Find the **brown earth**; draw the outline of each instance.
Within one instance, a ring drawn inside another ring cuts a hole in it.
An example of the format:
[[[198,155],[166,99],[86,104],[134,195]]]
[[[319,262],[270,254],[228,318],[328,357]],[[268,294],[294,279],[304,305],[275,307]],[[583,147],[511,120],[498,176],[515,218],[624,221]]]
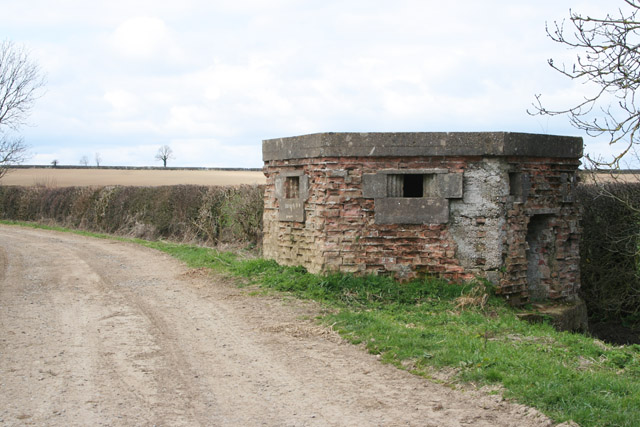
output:
[[[261,171],[184,170],[163,170],[159,169],[145,170],[103,169],[23,168],[25,169],[10,169],[2,179],[2,185],[61,187],[78,186],[106,186],[111,185],[134,186],[153,186],[186,184],[195,185],[223,185],[262,184],[266,183],[266,178]]]
[[[165,254],[131,244],[55,232],[0,226],[0,425],[85,426],[89,425],[238,426],[268,425],[287,426],[374,426],[549,426],[551,422],[535,410],[473,390],[455,390],[383,364],[359,347],[344,343],[334,332],[311,321],[321,310],[316,305],[279,296],[264,296],[237,288],[226,279],[188,268]]]

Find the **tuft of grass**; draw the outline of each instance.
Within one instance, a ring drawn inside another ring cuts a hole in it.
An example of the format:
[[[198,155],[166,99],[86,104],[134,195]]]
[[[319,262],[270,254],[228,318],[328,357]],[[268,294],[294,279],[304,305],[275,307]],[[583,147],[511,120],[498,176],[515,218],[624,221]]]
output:
[[[159,250],[168,254],[184,262],[191,268],[208,268],[220,272],[225,272],[233,265],[239,262],[237,255],[231,252],[223,252],[211,248],[203,247],[159,241],[139,241],[138,243],[150,248]]]
[[[573,420],[583,426],[640,426],[640,345],[612,346],[582,335],[556,331],[550,324],[530,324],[519,319],[515,310],[493,295],[491,285],[481,281],[465,285],[453,284],[433,277],[400,284],[386,276],[357,277],[347,274],[313,275],[303,268],[281,266],[273,261],[261,259],[244,259],[238,255],[213,249],[173,243],[120,239],[139,243],[172,255],[194,268],[206,267],[263,287],[318,301],[330,308],[320,321],[335,327],[349,342],[363,345],[372,353],[381,355],[382,361],[427,377],[432,376],[434,370],[443,369],[453,373],[451,384],[499,385],[505,397],[537,408],[558,422]],[[104,238],[108,235],[81,234]],[[34,226],[40,228],[62,229],[54,227]]]

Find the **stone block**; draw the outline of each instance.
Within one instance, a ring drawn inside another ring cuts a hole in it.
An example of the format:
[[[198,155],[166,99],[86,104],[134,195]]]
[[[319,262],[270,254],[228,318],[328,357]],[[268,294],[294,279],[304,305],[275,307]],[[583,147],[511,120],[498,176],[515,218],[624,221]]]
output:
[[[364,198],[383,198],[387,196],[387,179],[386,175],[382,174],[363,174],[362,181],[362,192]]]
[[[461,156],[511,156],[579,159],[582,155],[583,138],[560,136],[502,132],[400,132],[396,133],[320,133],[284,138],[263,140],[263,158],[265,162],[276,160],[320,158],[353,157],[370,157]]]
[[[305,218],[305,212],[303,208],[303,202],[298,199],[281,199],[280,202],[280,208],[278,214],[278,220],[281,221],[304,222]]]
[[[447,199],[439,198],[383,198],[376,200],[375,219],[375,224],[440,224],[448,222],[449,218],[449,207]]]
[[[438,194],[441,197],[449,199],[462,198],[463,196],[463,173],[446,173],[442,174],[436,175]]]

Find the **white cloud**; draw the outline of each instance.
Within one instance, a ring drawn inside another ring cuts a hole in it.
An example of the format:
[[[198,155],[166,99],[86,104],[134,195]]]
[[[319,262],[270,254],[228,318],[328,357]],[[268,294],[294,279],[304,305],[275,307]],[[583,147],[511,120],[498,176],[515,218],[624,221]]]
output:
[[[168,58],[174,59],[178,54],[179,50],[171,32],[163,20],[155,17],[136,17],[127,20],[120,24],[115,30],[111,39],[111,43],[118,53],[130,59],[134,59],[139,61],[144,60]]]
[[[256,167],[252,165],[260,165],[261,161],[261,151],[252,150],[250,145],[242,144],[232,144],[224,143],[216,139],[198,138],[189,139],[179,138],[171,140],[170,145],[174,152],[176,158],[175,162],[189,166],[214,167],[227,167],[231,166],[248,167]]]
[[[116,116],[124,116],[134,114],[139,110],[139,103],[137,97],[133,94],[124,90],[111,90],[113,91],[108,91],[104,94],[104,98],[112,107]]]
[[[237,0],[185,0],[95,1],[65,0],[54,8],[42,0],[9,3],[0,24],[15,41],[26,39],[48,75],[47,94],[37,103],[31,120],[37,127],[25,130],[25,135],[40,153],[58,153],[75,163],[85,150],[102,152],[107,163],[149,164],[149,146],[172,143],[175,152],[185,149],[175,164],[226,166],[246,165],[260,167],[260,139],[323,131],[482,130],[512,130],[579,134],[563,120],[527,116],[526,110],[539,92],[552,107],[580,95],[585,88],[573,85],[546,66],[547,57],[570,63],[575,54],[551,42],[544,33],[544,22],[566,18],[570,6],[594,14],[604,7],[597,1],[542,0],[534,6],[506,0],[437,2],[420,0],[324,2]],[[67,155],[56,145],[82,145]]]
[[[204,107],[200,105],[177,105],[170,108],[169,118],[162,128],[174,135],[214,135],[224,137],[229,137],[238,134],[241,130],[232,126],[232,122],[228,121],[228,117],[224,115],[219,115],[217,109]]]

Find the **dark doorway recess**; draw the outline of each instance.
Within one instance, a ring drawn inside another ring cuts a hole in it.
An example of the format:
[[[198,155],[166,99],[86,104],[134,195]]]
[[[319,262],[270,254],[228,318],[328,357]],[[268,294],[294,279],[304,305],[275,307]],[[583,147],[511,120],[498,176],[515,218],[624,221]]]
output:
[[[527,254],[527,278],[529,295],[532,301],[539,301],[546,300],[549,296],[549,292],[553,287],[553,273],[556,269],[555,250],[555,237],[552,226],[554,216],[549,214],[539,214],[531,216],[528,226],[526,240],[528,245]]]

